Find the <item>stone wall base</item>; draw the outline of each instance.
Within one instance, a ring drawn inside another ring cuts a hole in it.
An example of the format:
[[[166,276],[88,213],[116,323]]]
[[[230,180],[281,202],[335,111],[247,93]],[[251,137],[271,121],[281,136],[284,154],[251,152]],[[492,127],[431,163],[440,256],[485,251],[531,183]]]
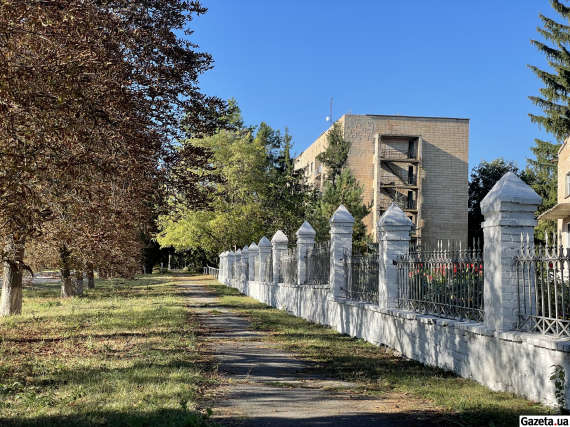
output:
[[[332,327],[340,332],[363,339],[376,345],[385,345],[399,351],[402,355],[428,365],[437,366],[478,382],[493,390],[513,392],[550,406],[557,406],[554,383],[549,379],[555,365],[561,365],[570,378],[570,340],[552,338],[536,334],[513,332],[496,332],[485,328],[481,324],[457,321],[392,309],[380,309],[377,305],[352,301],[341,298],[333,298],[328,285],[296,285],[228,280],[226,284],[261,302],[307,320]],[[567,407],[570,400],[568,385],[566,391]]]

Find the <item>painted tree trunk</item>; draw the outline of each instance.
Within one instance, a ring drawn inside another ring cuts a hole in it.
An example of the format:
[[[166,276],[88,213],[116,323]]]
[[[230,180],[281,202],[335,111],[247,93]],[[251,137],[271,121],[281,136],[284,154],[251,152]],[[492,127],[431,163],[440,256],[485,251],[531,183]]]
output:
[[[4,255],[3,260],[3,278],[2,291],[0,303],[0,317],[18,314],[21,314],[22,306],[22,281],[23,271],[21,267],[23,262],[25,243],[23,239],[19,241],[13,236],[8,236],[5,241]]]
[[[79,296],[83,295],[83,285],[84,287],[83,278],[83,271],[76,271],[75,274],[76,294]]]
[[[95,288],[94,274],[93,263],[87,261],[86,266],[87,286],[88,289],[92,289]]]
[[[63,298],[72,297],[74,294],[74,289],[71,276],[70,265],[70,259],[71,251],[65,246],[60,249],[60,257],[61,269],[60,267],[61,275],[61,297]]]

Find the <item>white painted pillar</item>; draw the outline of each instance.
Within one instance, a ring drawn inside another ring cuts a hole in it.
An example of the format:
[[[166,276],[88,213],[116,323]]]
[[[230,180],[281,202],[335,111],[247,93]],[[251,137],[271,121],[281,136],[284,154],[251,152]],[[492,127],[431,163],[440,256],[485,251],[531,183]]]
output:
[[[341,289],[344,285],[343,281],[344,273],[344,269],[343,262],[344,256],[351,256],[352,252],[352,243],[353,225],[355,221],[353,217],[343,204],[341,204],[329,221],[331,227],[330,232],[331,237],[330,248],[330,284],[331,292],[334,297],[344,297]]]
[[[228,252],[227,261],[228,259],[227,266],[227,279],[230,280],[234,279],[234,276],[232,270],[232,266],[234,265],[235,259],[235,254],[232,250]]]
[[[281,257],[287,254],[287,249],[288,239],[286,236],[281,230],[278,230],[273,237],[271,241],[272,245],[273,253],[272,261],[273,265],[273,284],[278,284],[280,279]]]
[[[315,237],[316,233],[312,226],[306,221],[305,221],[296,233],[297,239],[297,253],[298,265],[297,269],[298,271],[297,284],[301,285],[305,283],[306,275],[306,256],[308,249],[313,247],[315,242]]]
[[[259,249],[256,243],[254,241],[249,247],[249,281],[254,281],[255,279],[255,260],[258,259],[259,255]]]
[[[225,270],[224,266],[225,258],[225,252],[224,252],[219,255],[219,272],[218,281],[221,281],[219,282],[224,283],[224,278]]]
[[[241,249],[238,249],[235,253],[235,275],[234,279],[239,280],[241,280],[242,262],[242,256]]]
[[[272,249],[271,243],[264,235],[258,245],[259,250],[260,264],[260,276],[259,278],[260,282],[268,282],[269,273],[266,269],[266,260],[270,257]]]
[[[249,280],[249,276],[248,272],[249,268],[249,249],[247,245],[242,249],[242,264],[241,279],[243,282],[247,282]]]
[[[521,233],[525,239],[527,234],[534,236],[534,228],[537,223],[534,213],[542,200],[531,187],[526,184],[512,172],[507,172],[494,186],[481,203],[481,211],[486,220],[481,224],[484,232],[484,327],[498,331],[512,331],[518,320],[518,298],[516,267],[513,259],[521,245]]]
[[[397,259],[399,255],[404,255],[408,252],[410,239],[409,233],[413,227],[413,223],[397,205],[392,203],[379,220],[377,224],[377,238],[379,245],[379,307],[386,308],[397,308],[398,288],[398,275],[397,266],[393,264]]]

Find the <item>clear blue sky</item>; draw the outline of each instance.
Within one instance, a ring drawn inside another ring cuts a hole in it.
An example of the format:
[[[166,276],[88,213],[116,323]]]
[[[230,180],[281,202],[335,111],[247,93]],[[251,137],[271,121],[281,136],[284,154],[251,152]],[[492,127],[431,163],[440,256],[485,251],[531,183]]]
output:
[[[330,98],[334,98],[332,115],[335,120],[350,110],[352,114],[397,114],[415,116],[470,118],[470,170],[482,159],[489,160],[499,157],[516,160],[521,168],[525,165],[535,138],[554,140],[530,121],[526,114],[539,112],[526,97],[538,94],[541,83],[525,65],[530,64],[546,67],[546,61],[528,41],[537,37],[538,12],[556,18],[547,0],[460,1],[456,0],[385,0],[351,1],[325,0],[280,2],[269,0],[202,0],[209,11],[192,22],[191,27],[195,32],[190,38],[201,50],[213,54],[215,67],[200,77],[200,87],[206,93],[227,99],[234,96],[240,105],[246,124],[254,125],[264,121],[277,130],[288,127],[293,137],[296,152],[300,153],[326,129]]]

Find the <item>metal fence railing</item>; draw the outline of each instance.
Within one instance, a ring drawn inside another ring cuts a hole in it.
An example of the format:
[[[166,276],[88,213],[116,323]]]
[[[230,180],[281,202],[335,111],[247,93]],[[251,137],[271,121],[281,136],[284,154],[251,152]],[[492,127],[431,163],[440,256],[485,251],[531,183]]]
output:
[[[258,257],[256,257],[254,261],[254,281],[260,281],[260,258]]]
[[[518,297],[518,309],[519,315],[516,330],[566,337],[570,337],[570,290],[569,285],[570,249],[555,245],[549,246],[548,238],[545,245],[531,245],[527,235],[527,244],[522,244],[514,259],[517,267]]]
[[[385,174],[381,175],[381,181],[382,185],[395,185],[416,186],[417,184],[417,175],[411,175],[406,172],[395,174],[396,173],[389,174]]]
[[[346,248],[343,256],[344,276],[344,286],[340,289],[344,292],[346,299],[368,302],[378,304],[379,284],[379,256],[378,251],[371,250],[364,254],[359,251],[352,251],[357,254],[350,255]]]
[[[287,254],[281,257],[280,273],[279,282],[280,283],[297,284],[298,270],[297,247],[294,248],[289,248]]]
[[[266,257],[265,262],[265,282],[272,283],[273,281],[273,262],[272,253],[271,253]]]
[[[309,248],[305,256],[306,264],[305,284],[329,284],[330,278],[330,242],[316,243],[313,248]]]
[[[214,279],[218,279],[219,275],[219,268],[212,267],[208,266],[204,266],[206,267],[203,267],[203,274],[206,275],[212,276]]]
[[[398,304],[399,308],[446,318],[483,322],[483,260],[482,251],[476,244],[474,249],[462,249],[450,244],[446,250],[443,245],[440,241],[435,249],[428,246],[410,246],[408,254],[399,256],[396,262],[398,271]]]

